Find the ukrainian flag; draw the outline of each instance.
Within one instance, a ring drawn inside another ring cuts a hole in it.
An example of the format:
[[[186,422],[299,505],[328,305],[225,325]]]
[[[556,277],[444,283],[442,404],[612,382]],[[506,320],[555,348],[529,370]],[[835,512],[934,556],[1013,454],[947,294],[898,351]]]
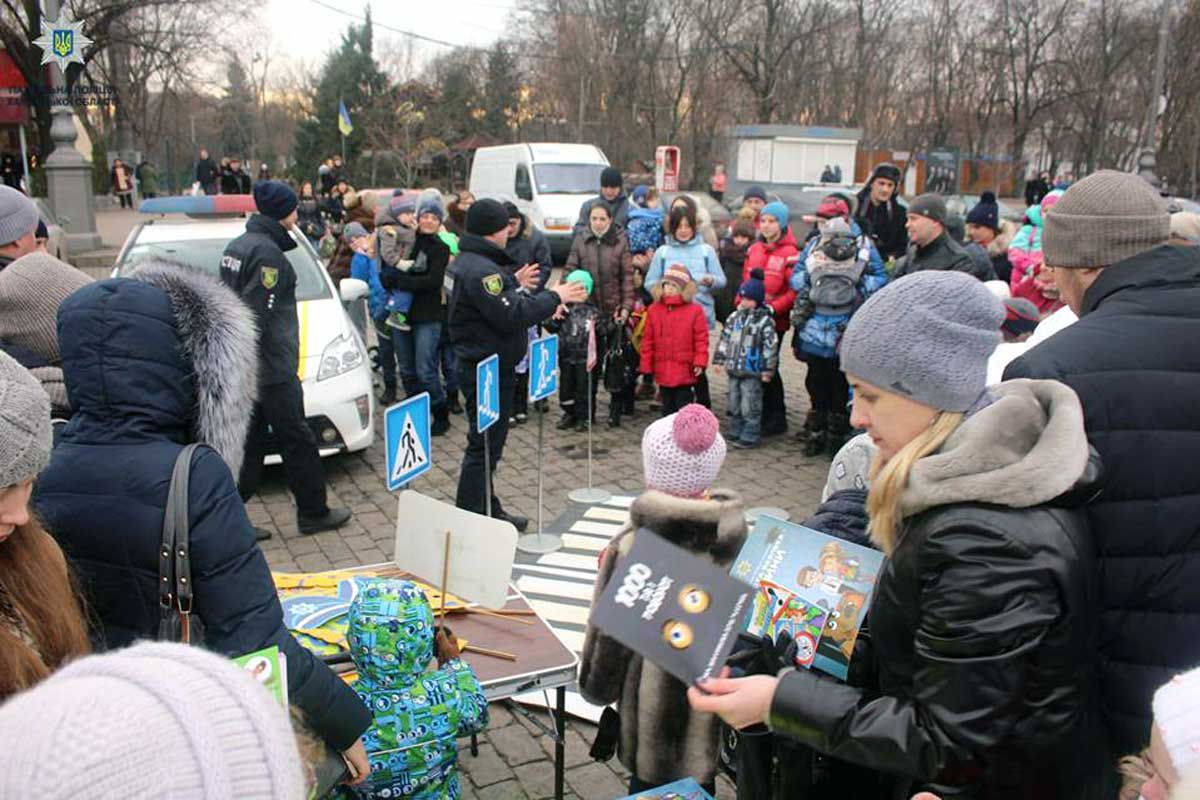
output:
[[[338,126],[340,133],[344,136],[348,136],[353,132],[353,127],[350,116],[345,106],[344,101],[339,101],[338,120]]]

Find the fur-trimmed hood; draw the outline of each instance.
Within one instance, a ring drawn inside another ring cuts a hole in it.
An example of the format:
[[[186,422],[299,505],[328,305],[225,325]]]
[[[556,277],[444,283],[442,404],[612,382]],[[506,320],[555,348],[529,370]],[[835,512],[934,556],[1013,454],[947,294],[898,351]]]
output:
[[[180,442],[203,442],[218,451],[235,476],[240,473],[246,437],[257,392],[257,331],[252,314],[236,295],[215,278],[186,265],[160,260],[147,260],[126,276],[88,285],[67,299],[60,309],[58,325],[67,390],[76,413],[69,430],[83,438],[104,440],[165,437]]]
[[[648,528],[674,545],[682,547],[698,555],[706,556],[719,564],[730,563],[743,544],[746,534],[745,511],[741,495],[731,490],[713,488],[707,497],[697,499],[681,498],[655,490],[648,490],[635,499],[630,509],[630,527],[635,530],[642,527]],[[620,542],[619,549],[623,556],[632,547],[632,536],[625,536]]]
[[[991,404],[966,418],[938,452],[920,459],[913,468],[902,501],[902,513],[907,518],[934,507],[963,503],[985,503],[1021,509],[1047,503],[1070,492],[1088,472],[1090,453],[1079,398],[1071,388],[1054,380],[1010,380],[990,388]]]
[[[1010,220],[1002,219],[1000,222],[1001,227],[996,236],[988,244],[986,249],[989,256],[997,256],[1006,253],[1014,238],[1019,229],[1018,225]]]

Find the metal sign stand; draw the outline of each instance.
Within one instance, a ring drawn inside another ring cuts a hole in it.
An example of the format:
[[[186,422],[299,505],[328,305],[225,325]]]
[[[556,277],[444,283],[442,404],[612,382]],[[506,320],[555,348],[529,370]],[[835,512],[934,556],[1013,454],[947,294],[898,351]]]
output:
[[[557,551],[564,546],[561,537],[543,532],[543,465],[544,443],[544,422],[545,412],[539,402],[538,409],[537,465],[537,533],[519,536],[516,548],[518,552],[540,555]],[[545,365],[541,363],[548,358],[550,353],[554,354],[553,363],[557,363],[557,336],[549,336],[534,342],[531,346],[530,371],[530,401],[536,403],[553,393],[557,388],[557,379],[553,383],[553,388],[543,393],[541,376]],[[547,353],[542,359],[536,359],[531,355],[536,347],[540,353]],[[535,381],[535,369],[538,380]]]
[[[568,494],[568,500],[583,504],[594,504],[607,502],[612,497],[611,493],[593,486],[593,418],[594,414],[592,385],[593,377],[593,371],[588,369],[587,374],[587,487],[572,490]]]

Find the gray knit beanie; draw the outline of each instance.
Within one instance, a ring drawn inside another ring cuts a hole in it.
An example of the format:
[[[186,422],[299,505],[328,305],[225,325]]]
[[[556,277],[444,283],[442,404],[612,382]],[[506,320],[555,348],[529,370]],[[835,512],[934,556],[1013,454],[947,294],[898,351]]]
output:
[[[35,204],[23,193],[11,187],[0,185],[0,245],[7,245],[27,234],[33,233],[36,229],[40,218]]]
[[[1102,169],[1073,184],[1045,214],[1042,242],[1044,262],[1053,268],[1103,268],[1167,242],[1170,232],[1170,217],[1166,203],[1144,179],[1131,173]]]
[[[967,413],[985,393],[987,360],[1001,339],[1000,327],[1006,317],[1002,303],[981,282],[964,272],[931,270],[914,273],[891,283],[871,296],[853,316],[844,333],[840,350],[841,367],[846,373],[886,391],[894,392],[939,410]]]
[[[39,381],[14,359],[0,351],[0,491],[39,474],[48,465],[52,445],[50,400]]]
[[[938,193],[927,193],[918,196],[909,203],[907,209],[907,214],[922,216],[945,225],[948,215],[948,211],[944,198]]]
[[[60,358],[57,331],[57,311],[64,299],[92,281],[86,274],[46,253],[37,251],[18,258],[0,272],[0,338],[34,352],[53,365],[58,365]]]
[[[87,657],[64,668],[33,689],[12,698],[0,712],[0,797],[62,799],[75,797],[178,798],[192,800],[226,800],[230,798],[271,798],[299,800],[307,796],[300,757],[286,709],[263,687],[231,661],[198,648],[174,644],[143,643],[122,651]]]

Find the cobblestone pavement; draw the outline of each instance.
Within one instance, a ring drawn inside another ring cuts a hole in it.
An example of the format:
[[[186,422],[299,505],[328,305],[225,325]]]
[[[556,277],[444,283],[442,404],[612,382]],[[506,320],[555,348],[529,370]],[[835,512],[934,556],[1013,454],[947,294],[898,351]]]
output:
[[[396,514],[395,499],[385,488],[381,421],[376,444],[362,452],[325,459],[331,504],[344,504],[354,511],[354,519],[339,531],[302,537],[298,532],[294,508],[279,467],[267,468],[261,492],[246,506],[253,523],[276,532],[262,547],[273,569],[288,571],[315,571],[388,561],[392,556]],[[748,507],[759,505],[779,506],[799,520],[816,508],[829,464],[828,458],[805,459],[791,434],[800,428],[808,402],[803,387],[803,368],[785,349],[781,361],[789,408],[790,433],[768,440],[757,450],[730,449],[717,484],[740,491]],[[553,742],[531,723],[499,704],[492,704],[490,728],[479,739],[479,756],[462,753],[463,798],[518,800],[551,797],[553,788]],[[614,431],[604,425],[608,397],[601,391],[595,435],[594,483],[615,493],[636,494],[642,489],[641,432],[659,414],[640,401],[636,415]],[[566,510],[569,490],[586,484],[586,434],[554,430],[559,413],[553,399],[544,427],[544,520],[547,524]],[[596,729],[588,723],[572,719],[567,723],[567,795],[585,800],[606,800],[626,794],[628,774],[615,759],[602,765],[587,756]],[[537,427],[535,413],[527,424],[512,428],[495,480],[496,490],[508,509],[528,515],[537,526]],[[467,429],[465,420],[458,417],[448,435],[433,440],[433,469],[413,482],[412,489],[452,503]],[[710,375],[715,413],[724,420],[727,394],[724,375]],[[729,783],[718,783],[718,798],[734,797]]]

